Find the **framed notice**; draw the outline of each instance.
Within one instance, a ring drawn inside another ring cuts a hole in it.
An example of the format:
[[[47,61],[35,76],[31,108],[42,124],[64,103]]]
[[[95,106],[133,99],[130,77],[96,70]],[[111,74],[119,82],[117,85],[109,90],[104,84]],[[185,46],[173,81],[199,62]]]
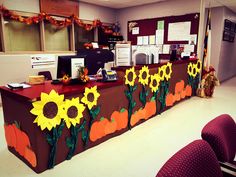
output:
[[[179,22],[173,23],[169,23],[168,28],[168,41],[189,41],[191,26],[191,21],[187,21],[185,22]]]
[[[230,20],[226,19],[225,18],[224,25],[224,30],[231,30],[231,26],[232,22]]]
[[[79,14],[79,3],[75,1],[65,0],[40,0],[40,12],[44,12],[52,15],[56,15],[66,17],[68,17],[74,14],[74,15],[78,16]]]

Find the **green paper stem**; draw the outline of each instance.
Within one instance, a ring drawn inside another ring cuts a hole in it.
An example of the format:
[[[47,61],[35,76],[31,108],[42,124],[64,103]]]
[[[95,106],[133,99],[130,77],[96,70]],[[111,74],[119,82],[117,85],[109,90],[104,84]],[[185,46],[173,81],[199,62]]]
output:
[[[153,93],[153,96],[155,100],[156,104],[156,115],[159,114],[157,107],[158,109],[158,101],[157,96],[159,91],[157,89],[157,91]]]
[[[169,81],[162,81],[161,84],[161,92],[159,93],[161,93],[159,98],[160,104],[161,102],[160,112],[163,111],[164,107],[165,109],[166,104],[165,100],[166,100],[167,93],[169,92]]]
[[[71,159],[74,154],[76,149],[78,145],[78,133],[83,130],[85,129],[86,120],[84,119],[83,123],[78,127],[79,126],[71,126],[70,130],[71,132],[71,137],[70,137],[66,139],[66,143],[69,149],[70,149],[66,159],[69,160]]]
[[[140,100],[143,106],[144,108],[146,104],[146,98],[148,95],[148,90],[147,92],[144,85],[142,85],[142,91],[140,93]]]
[[[82,138],[84,141],[84,146],[87,146],[88,141],[91,129],[92,124],[93,122],[96,118],[100,111],[100,106],[98,106],[94,108],[93,108],[90,110],[87,105],[87,109],[89,113],[89,119],[88,128],[87,132],[82,132],[83,136],[82,134]]]
[[[48,167],[50,169],[54,167],[55,166],[55,162],[57,147],[57,143],[59,139],[62,134],[62,131],[65,125],[63,121],[59,126],[58,128],[53,128],[52,133],[53,131],[53,135],[47,134],[47,138],[46,136],[47,141],[51,147],[49,158]]]
[[[135,108],[136,103],[133,98],[133,95],[132,95],[135,90],[137,89],[137,85],[133,85],[135,86],[128,86],[128,90],[125,90],[125,94],[129,102],[128,107],[128,127],[130,131],[131,129],[132,128],[130,123],[133,110],[134,106]]]

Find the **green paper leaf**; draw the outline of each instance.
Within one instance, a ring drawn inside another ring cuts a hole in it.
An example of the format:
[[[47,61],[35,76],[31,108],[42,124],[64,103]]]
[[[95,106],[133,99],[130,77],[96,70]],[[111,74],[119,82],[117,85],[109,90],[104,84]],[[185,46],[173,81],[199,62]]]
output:
[[[137,85],[134,85],[133,87],[133,91],[131,92],[133,92],[137,89]]]
[[[149,91],[146,91],[145,95],[148,96],[149,95]]]
[[[63,129],[65,125],[64,120],[60,125],[58,129],[58,136],[59,138],[62,134]]]
[[[132,107],[133,109],[136,105],[136,102],[134,100],[132,103]]]
[[[77,133],[85,129],[86,121],[85,119],[82,124],[80,126]]]
[[[46,139],[49,145],[53,146],[53,141],[52,137],[48,134],[46,134]]]
[[[72,138],[66,138],[66,143],[69,148],[73,148],[74,147],[74,143],[72,142]]]
[[[87,131],[86,130],[82,130],[82,139],[85,143],[86,142],[87,136]]]

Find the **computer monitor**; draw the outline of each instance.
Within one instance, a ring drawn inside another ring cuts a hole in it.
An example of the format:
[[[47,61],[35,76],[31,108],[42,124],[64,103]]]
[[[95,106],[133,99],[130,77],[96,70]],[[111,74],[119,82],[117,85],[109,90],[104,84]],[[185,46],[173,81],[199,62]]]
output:
[[[176,50],[172,50],[170,56],[170,61],[176,61],[177,59],[177,51]]]
[[[83,66],[85,66],[85,61],[86,55],[75,55],[71,56],[58,56],[57,74],[57,78],[62,78],[65,74],[72,78],[77,78],[78,71],[78,67]]]
[[[82,60],[80,59],[84,59],[84,66],[87,67],[89,76],[90,75],[92,75],[96,74],[99,69],[100,68],[104,68],[104,64],[111,61],[114,61],[114,55],[111,51],[102,49],[88,49],[90,50],[85,49],[81,49],[80,51],[79,49],[77,55],[67,56],[58,56],[58,57],[57,78],[61,78],[66,74],[73,78],[77,74],[74,72],[78,66],[82,65]]]

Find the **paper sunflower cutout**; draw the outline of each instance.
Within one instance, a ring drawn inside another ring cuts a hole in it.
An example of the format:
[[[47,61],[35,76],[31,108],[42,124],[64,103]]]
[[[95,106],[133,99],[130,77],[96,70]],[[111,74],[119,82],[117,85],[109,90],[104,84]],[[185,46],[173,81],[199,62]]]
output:
[[[165,77],[167,81],[171,78],[172,70],[172,63],[168,62],[166,66],[165,75]]]
[[[187,72],[189,76],[194,76],[192,75],[193,69],[193,64],[191,63],[188,64]]]
[[[37,123],[38,127],[39,125],[42,131],[43,130],[46,128],[50,131],[53,127],[54,128],[61,123],[61,114],[63,113],[64,95],[60,95],[53,90],[48,94],[44,93],[41,93],[41,100],[33,103],[32,104],[34,108],[29,111],[33,114],[37,116],[35,120],[34,119],[34,123]]]
[[[144,85],[148,85],[150,75],[149,74],[149,70],[147,66],[143,66],[141,70],[139,72],[139,77],[138,75],[139,79],[139,81],[142,85],[146,86]]]
[[[160,82],[160,76],[157,74],[153,74],[155,75],[151,75],[151,80],[149,85],[151,89],[152,92],[156,92],[158,89]]]
[[[100,95],[97,90],[97,86],[95,86],[91,88],[85,88],[84,96],[81,100],[81,102],[82,102],[87,105],[90,110],[92,109],[92,107],[97,105],[97,102],[98,98]]]
[[[194,79],[198,73],[198,69],[196,64],[194,64],[192,68],[192,75]]]
[[[64,108],[62,116],[65,121],[67,127],[70,128],[72,123],[73,126],[75,126],[80,123],[80,120],[83,116],[83,111],[85,110],[85,106],[79,102],[79,97],[76,98],[72,98],[72,100],[70,100],[66,99],[65,101]]]
[[[166,73],[165,74],[166,70],[166,67],[168,66],[164,65],[158,68],[158,74],[160,78],[161,81],[164,81]]]
[[[202,68],[202,64],[201,60],[198,60],[196,64],[194,65],[196,65],[197,73],[200,73]]]
[[[134,67],[131,68],[126,70],[125,80],[125,84],[128,84],[130,86],[134,86],[135,80],[137,76],[135,72]]]

